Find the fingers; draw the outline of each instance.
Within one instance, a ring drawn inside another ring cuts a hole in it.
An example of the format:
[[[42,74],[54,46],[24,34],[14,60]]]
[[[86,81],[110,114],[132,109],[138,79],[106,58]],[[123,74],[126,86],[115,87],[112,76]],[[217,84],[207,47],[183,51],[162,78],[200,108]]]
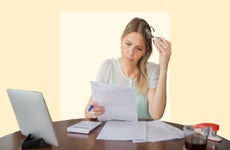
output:
[[[101,115],[104,114],[105,110],[104,107],[99,105],[97,101],[89,101],[88,106],[93,106],[93,107],[89,112],[92,118],[96,118]]]
[[[169,61],[170,60],[171,52],[171,43],[162,37],[157,37],[155,41],[155,45],[160,55],[159,56],[159,61],[160,69],[163,70],[167,70]]]
[[[171,43],[162,37],[157,37],[155,40],[155,45],[157,49],[160,53],[171,51]]]
[[[103,106],[97,106],[93,108],[92,111],[93,112],[97,113],[95,115],[99,116],[103,114],[105,110]]]
[[[104,115],[105,110],[103,106],[96,106],[98,107],[94,107],[89,113],[90,113],[92,118],[97,118],[97,117],[102,115],[103,113]]]
[[[91,116],[91,118],[97,118],[96,113],[96,112],[91,111],[89,112]]]

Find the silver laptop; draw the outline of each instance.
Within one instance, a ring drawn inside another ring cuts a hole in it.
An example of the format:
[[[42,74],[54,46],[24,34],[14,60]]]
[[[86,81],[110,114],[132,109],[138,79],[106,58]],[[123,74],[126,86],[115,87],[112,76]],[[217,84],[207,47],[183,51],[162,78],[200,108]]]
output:
[[[42,93],[38,92],[21,90],[15,89],[7,89],[7,92],[14,111],[18,124],[22,134],[26,136],[30,134],[34,137],[37,138],[42,138],[46,141],[45,142],[54,146],[58,146],[58,140],[57,140],[53,126],[50,115],[48,110],[44,99]]]

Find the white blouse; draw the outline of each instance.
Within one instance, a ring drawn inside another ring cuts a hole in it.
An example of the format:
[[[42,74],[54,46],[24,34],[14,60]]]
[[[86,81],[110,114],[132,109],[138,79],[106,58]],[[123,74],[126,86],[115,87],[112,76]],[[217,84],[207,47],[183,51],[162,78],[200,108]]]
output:
[[[96,80],[97,82],[101,82],[112,85],[121,86],[126,86],[135,87],[135,80],[132,79],[124,75],[120,65],[119,58],[115,59],[106,59],[101,65],[97,75]],[[138,116],[139,120],[140,118],[147,119],[151,119],[151,117],[148,110],[148,104],[147,95],[144,95],[138,92],[136,88],[136,103]],[[159,65],[156,64],[152,62],[148,62],[147,65],[148,84],[148,88],[155,88],[157,85],[158,80],[159,76]]]

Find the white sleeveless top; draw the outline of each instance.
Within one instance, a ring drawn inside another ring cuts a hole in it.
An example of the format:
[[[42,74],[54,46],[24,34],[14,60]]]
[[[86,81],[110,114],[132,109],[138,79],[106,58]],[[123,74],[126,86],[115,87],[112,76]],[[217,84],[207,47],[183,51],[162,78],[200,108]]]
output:
[[[119,62],[119,58],[115,59],[106,59],[101,65],[96,78],[96,81],[101,82],[112,85],[121,86],[126,86],[135,87],[135,80],[132,79],[124,75]],[[147,95],[140,94],[136,88],[136,100],[137,114],[139,119],[143,118],[144,119],[151,119],[148,108],[148,104]],[[151,62],[148,62],[147,64],[148,84],[148,88],[155,88],[157,85],[158,80],[159,76],[159,65],[156,64]]]

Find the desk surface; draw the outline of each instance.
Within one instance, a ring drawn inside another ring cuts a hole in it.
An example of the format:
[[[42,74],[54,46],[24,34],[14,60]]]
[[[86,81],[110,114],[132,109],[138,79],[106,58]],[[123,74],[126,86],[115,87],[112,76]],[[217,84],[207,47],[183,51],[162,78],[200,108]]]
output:
[[[103,126],[103,125],[99,127],[93,131],[88,135],[68,133],[67,134],[66,129],[67,127],[76,123],[85,119],[75,119],[73,120],[68,120],[64,121],[54,122],[54,128],[59,142],[59,146],[57,147],[45,148],[41,148],[38,150],[124,150],[179,150],[183,150],[184,144],[184,139],[158,142],[153,142],[155,143],[150,142],[142,143],[133,143],[130,141],[116,141],[100,140],[96,140],[96,138]],[[19,150],[21,142],[26,138],[22,135],[20,131],[13,133],[0,138],[0,150]],[[230,143],[227,139],[223,138],[221,143],[217,143],[211,142],[208,143],[208,150],[229,150],[230,148]],[[181,129],[183,128],[183,125],[181,125],[173,123],[168,123],[170,124]]]

